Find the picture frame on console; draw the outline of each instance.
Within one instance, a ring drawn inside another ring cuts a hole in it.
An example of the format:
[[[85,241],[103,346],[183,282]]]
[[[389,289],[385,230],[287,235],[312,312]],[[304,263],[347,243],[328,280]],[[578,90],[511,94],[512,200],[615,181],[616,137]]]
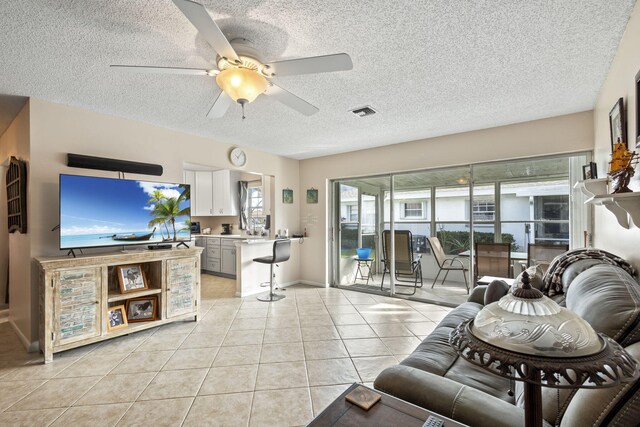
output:
[[[126,265],[116,266],[116,271],[118,278],[121,293],[129,293],[148,289],[147,280],[141,265],[139,264],[132,264],[130,265]]]
[[[595,162],[591,162],[587,164],[582,166],[583,178],[583,180],[593,179],[597,179],[597,166]]]
[[[107,330],[112,331],[123,328],[127,327],[128,325],[125,306],[123,305],[116,306],[110,307],[107,310]]]
[[[146,297],[142,297],[129,299],[126,303],[126,315],[128,322],[138,322],[153,321],[157,319],[157,308],[158,300],[157,296],[150,296]]]
[[[626,124],[623,98],[619,98],[618,100],[611,110],[609,115],[611,142],[612,153],[615,145],[618,142],[624,143],[626,148],[627,144]]]

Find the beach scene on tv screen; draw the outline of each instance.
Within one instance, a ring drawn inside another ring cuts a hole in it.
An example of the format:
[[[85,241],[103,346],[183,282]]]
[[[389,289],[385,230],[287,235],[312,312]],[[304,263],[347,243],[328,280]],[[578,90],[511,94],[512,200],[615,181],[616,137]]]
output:
[[[60,249],[90,247],[158,243],[188,240],[190,236],[190,190],[188,185],[67,175],[60,175]]]

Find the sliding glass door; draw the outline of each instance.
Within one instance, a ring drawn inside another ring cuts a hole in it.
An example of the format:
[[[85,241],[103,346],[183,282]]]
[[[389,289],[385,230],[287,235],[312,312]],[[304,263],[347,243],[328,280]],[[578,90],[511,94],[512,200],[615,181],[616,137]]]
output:
[[[590,221],[580,193],[573,190],[573,184],[580,179],[581,165],[589,162],[588,154],[516,160],[334,181],[333,223],[338,236],[333,248],[333,284],[371,292],[383,291],[392,295],[408,295],[412,298],[453,305],[459,304],[467,299],[467,283],[472,288],[475,282],[474,252],[476,243],[510,243],[512,265],[506,276],[515,276],[526,266],[528,245],[532,243],[546,243],[579,247],[585,244],[584,236],[588,234]],[[447,272],[440,270],[440,257],[457,258],[456,265],[464,265],[466,275],[460,270]],[[370,249],[369,262],[359,262],[357,248]],[[428,238],[438,240],[442,254],[435,254]]]

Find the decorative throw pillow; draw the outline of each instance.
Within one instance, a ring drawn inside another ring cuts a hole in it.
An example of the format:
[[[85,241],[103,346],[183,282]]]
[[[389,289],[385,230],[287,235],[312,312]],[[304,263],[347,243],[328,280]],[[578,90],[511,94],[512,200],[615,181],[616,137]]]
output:
[[[538,264],[530,267],[525,270],[529,276],[531,286],[539,290],[542,290],[544,286],[544,283],[542,279],[544,275],[542,268]],[[512,292],[514,288],[518,287],[521,282],[523,271],[515,278],[514,283],[510,291]]]

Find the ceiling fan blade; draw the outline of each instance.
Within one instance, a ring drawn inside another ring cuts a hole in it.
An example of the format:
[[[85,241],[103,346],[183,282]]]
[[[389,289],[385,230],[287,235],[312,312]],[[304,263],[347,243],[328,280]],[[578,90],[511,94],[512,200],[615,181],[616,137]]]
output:
[[[344,53],[340,54],[336,54],[313,57],[294,59],[274,62],[267,64],[275,75],[279,77],[284,76],[306,74],[350,70],[354,67],[349,55]]]
[[[224,91],[221,91],[214,103],[210,109],[207,115],[208,118],[222,118],[229,108],[233,101]]]
[[[265,94],[273,98],[306,116],[310,116],[318,112],[318,108],[307,102],[297,96],[275,84],[271,83],[265,92]]]
[[[173,0],[174,4],[178,7],[191,23],[195,26],[198,31],[220,56],[225,57],[231,60],[239,60],[235,51],[221,30],[211,17],[204,6],[198,3],[188,0]]]
[[[211,70],[191,68],[169,67],[144,66],[124,65],[111,65],[112,68],[117,68],[129,71],[168,74],[196,75],[207,76],[212,76],[217,74],[219,72],[216,70]]]

